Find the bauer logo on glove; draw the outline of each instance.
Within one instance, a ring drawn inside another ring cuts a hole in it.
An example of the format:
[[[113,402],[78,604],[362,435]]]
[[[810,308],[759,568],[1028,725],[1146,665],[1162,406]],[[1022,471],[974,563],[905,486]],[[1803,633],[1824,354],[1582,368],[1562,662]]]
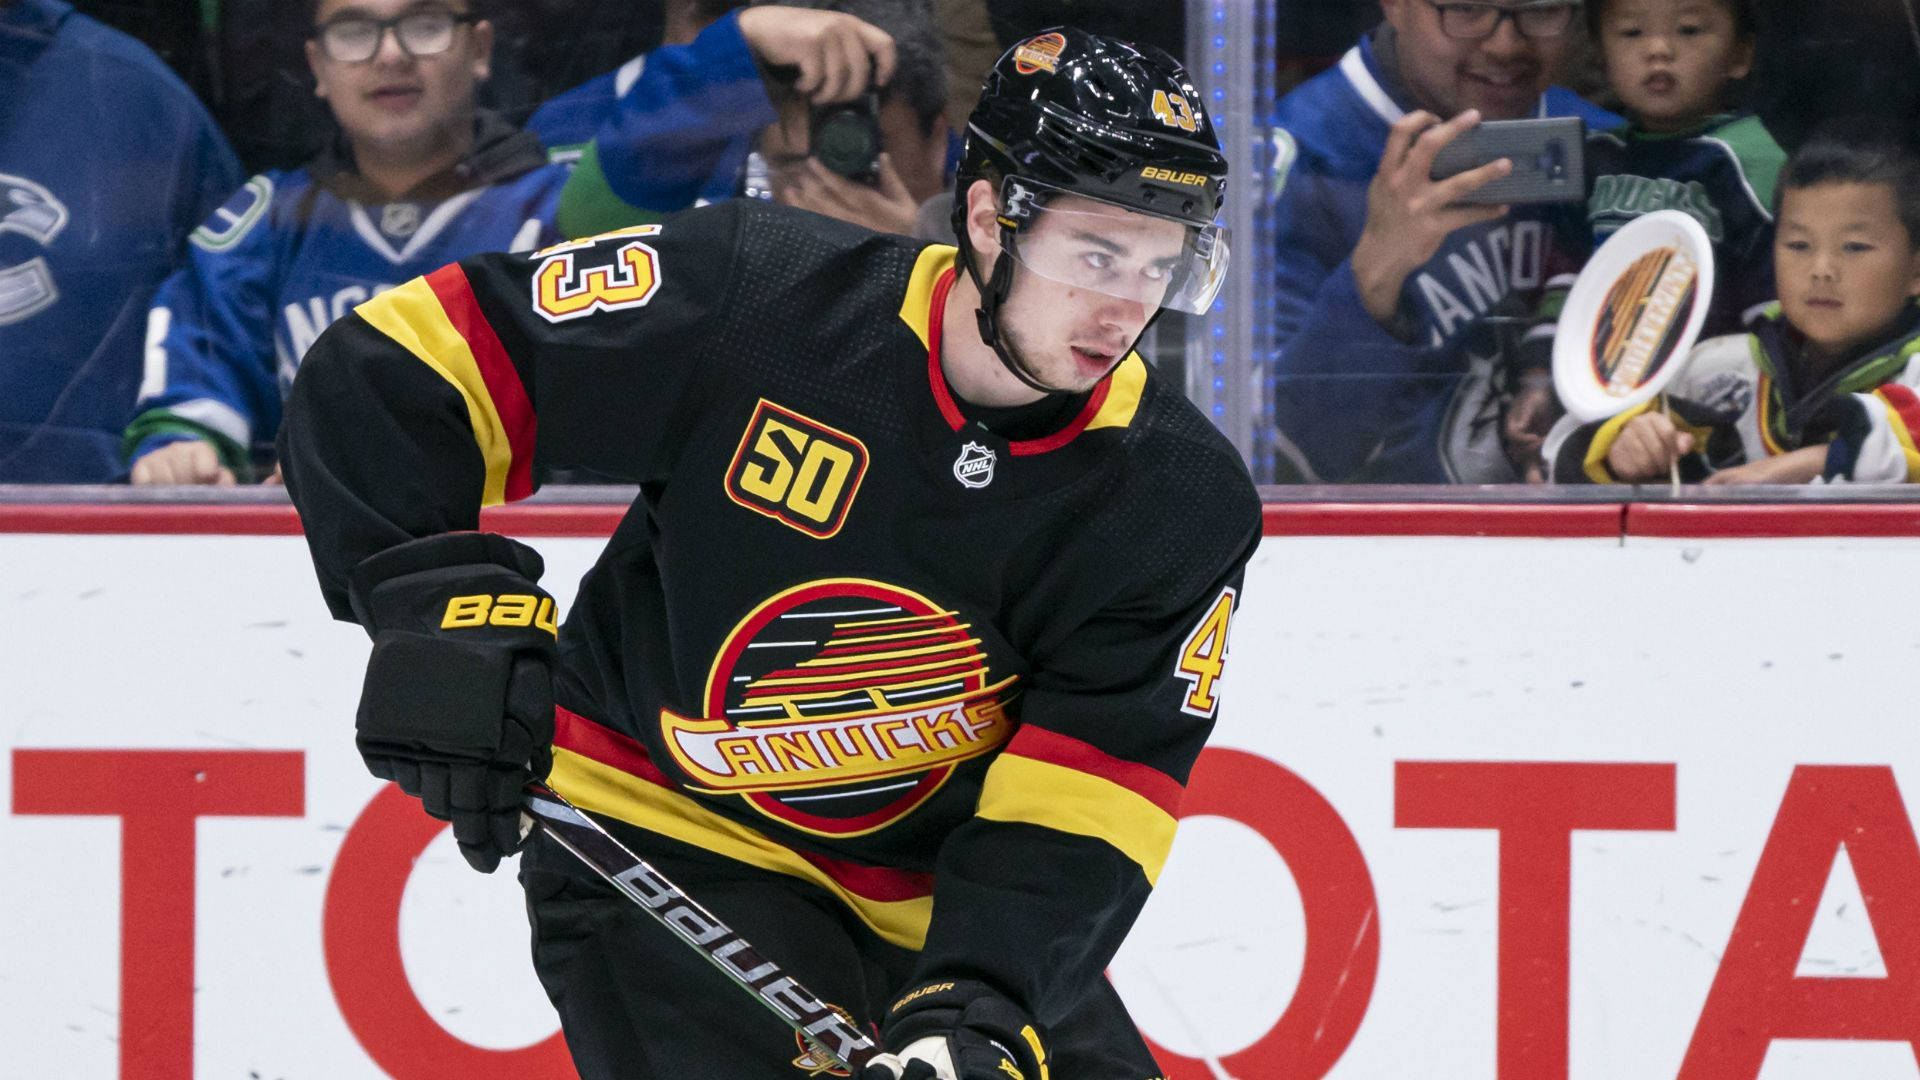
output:
[[[440,629],[458,629],[488,625],[504,627],[535,627],[557,636],[554,601],[545,595],[511,594],[497,596],[478,594],[452,597],[448,602],[440,625]]]
[[[1051,1080],[1045,1045],[1036,1023],[1021,1007],[983,983],[967,980],[931,982],[902,995],[893,1005],[883,1026],[884,1041],[891,1051],[872,1060],[860,1080]]]
[[[356,720],[357,745],[370,772],[418,798],[428,815],[450,822],[461,853],[473,867],[487,873],[520,847],[520,790],[529,779],[544,779],[550,767],[555,720],[551,670],[556,637],[554,601],[535,583],[544,568],[537,553],[513,540],[484,533],[452,533],[405,542],[373,556],[354,568],[350,600],[374,641]]]

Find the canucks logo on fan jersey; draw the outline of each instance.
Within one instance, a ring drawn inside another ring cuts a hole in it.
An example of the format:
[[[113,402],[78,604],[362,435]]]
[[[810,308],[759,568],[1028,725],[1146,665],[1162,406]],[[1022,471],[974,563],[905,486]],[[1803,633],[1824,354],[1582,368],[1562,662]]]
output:
[[[23,177],[0,173],[0,234],[13,233],[25,236],[42,248],[49,246],[69,221],[68,209],[47,188]],[[12,266],[0,266],[0,326],[19,322],[49,307],[59,299],[59,292],[45,258],[37,256]]]

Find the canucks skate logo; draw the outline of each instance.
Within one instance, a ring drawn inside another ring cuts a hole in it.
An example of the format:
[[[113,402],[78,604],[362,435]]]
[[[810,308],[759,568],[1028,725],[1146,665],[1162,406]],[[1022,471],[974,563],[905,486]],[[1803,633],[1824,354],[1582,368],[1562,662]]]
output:
[[[997,458],[996,451],[979,443],[970,441],[963,446],[953,465],[953,474],[962,485],[970,489],[984,488],[992,482]]]
[[[25,236],[41,247],[49,246],[70,220],[67,208],[44,186],[21,177],[0,173],[0,235],[15,233]],[[46,260],[38,256],[13,266],[0,266],[0,326],[21,321],[49,307],[59,299],[59,293]]]
[[[865,835],[902,818],[940,789],[957,765],[993,752],[1011,738],[1013,722],[1006,709],[1016,678],[994,679],[980,639],[956,613],[904,589],[861,579],[826,579],[789,589],[761,604],[734,629],[709,672],[702,716],[660,712],[663,742],[692,787],[711,793],[742,795],[753,810],[822,837]]]

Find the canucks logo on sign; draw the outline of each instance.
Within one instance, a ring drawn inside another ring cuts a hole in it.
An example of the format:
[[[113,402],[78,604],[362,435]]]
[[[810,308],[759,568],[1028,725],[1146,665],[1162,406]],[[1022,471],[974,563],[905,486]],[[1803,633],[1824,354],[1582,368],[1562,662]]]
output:
[[[1595,375],[1611,394],[1622,395],[1645,384],[1676,352],[1675,344],[1684,329],[1694,304],[1698,276],[1695,264],[1687,254],[1674,247],[1660,247],[1641,255],[1619,276],[1608,293],[1592,334],[1592,362]]]
[[[828,838],[866,835],[900,820],[939,790],[958,765],[998,750],[1012,735],[1013,721],[1007,711],[1017,677],[995,679],[981,640],[957,613],[906,589],[864,579],[823,579],[789,589],[765,601],[736,626],[710,668],[701,715],[685,716],[663,709],[658,718],[664,745],[692,787],[709,793],[740,795],[753,810],[795,828]]]
[[[963,446],[953,465],[953,474],[962,485],[971,489],[985,488],[993,479],[997,455],[993,449],[976,442],[969,441]]]

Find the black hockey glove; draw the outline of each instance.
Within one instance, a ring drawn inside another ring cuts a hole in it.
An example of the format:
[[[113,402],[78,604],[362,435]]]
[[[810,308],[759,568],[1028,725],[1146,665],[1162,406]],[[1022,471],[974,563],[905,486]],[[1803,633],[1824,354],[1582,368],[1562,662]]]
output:
[[[893,1004],[882,1027],[883,1044],[892,1051],[875,1058],[864,1070],[860,1080],[1050,1080],[1044,1043],[1036,1022],[1017,1005],[982,983],[964,980],[942,980],[911,989]]]
[[[450,822],[462,855],[476,869],[488,873],[520,846],[521,789],[529,778],[544,778],[550,768],[554,721],[551,669],[556,637],[555,603],[535,582],[544,567],[540,555],[524,545],[491,533],[452,533],[406,542],[364,560],[351,574],[350,591],[354,612],[374,641],[357,717],[357,744],[370,772],[420,799],[428,815]]]

